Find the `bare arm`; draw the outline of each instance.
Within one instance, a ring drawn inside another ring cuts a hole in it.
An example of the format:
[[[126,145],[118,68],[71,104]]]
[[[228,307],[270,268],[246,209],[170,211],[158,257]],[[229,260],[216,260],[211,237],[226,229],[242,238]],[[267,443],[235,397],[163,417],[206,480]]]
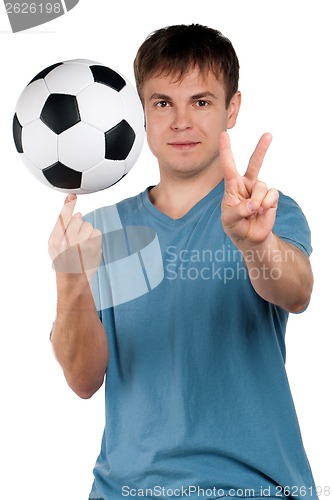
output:
[[[298,248],[283,241],[274,234],[272,230],[274,225],[278,203],[279,194],[277,190],[267,188],[266,184],[258,180],[258,176],[264,157],[272,138],[269,134],[264,134],[258,144],[251,158],[246,172],[243,177],[238,174],[232,154],[227,133],[221,133],[220,154],[224,177],[225,191],[222,203],[222,222],[226,233],[241,252],[244,258],[252,285],[260,296],[266,300],[282,307],[290,312],[299,312],[309,303],[313,285],[313,275],[308,257]]]
[[[63,369],[67,383],[76,394],[83,398],[89,398],[100,388],[103,382],[108,360],[108,349],[106,333],[97,313],[91,291],[88,283],[78,283],[77,276],[57,273],[57,286],[58,294],[57,313],[52,334],[52,343],[55,355]],[[86,276],[82,275],[82,280]]]
[[[242,252],[248,271],[251,282],[254,288],[259,295],[266,300],[282,307],[286,310],[293,313],[297,313],[303,310],[309,303],[313,285],[313,276],[309,259],[304,253],[295,246],[285,242],[271,232],[264,244],[254,247],[247,246]]]
[[[108,361],[108,349],[106,333],[97,313],[90,285],[94,270],[98,267],[101,253],[101,234],[88,223],[83,221],[81,214],[72,215],[76,201],[76,197],[71,201],[67,196],[65,204],[49,240],[49,250],[56,272],[57,298],[57,312],[52,334],[52,342],[55,355],[63,369],[68,384],[76,394],[83,398],[89,398],[99,389],[103,382]]]

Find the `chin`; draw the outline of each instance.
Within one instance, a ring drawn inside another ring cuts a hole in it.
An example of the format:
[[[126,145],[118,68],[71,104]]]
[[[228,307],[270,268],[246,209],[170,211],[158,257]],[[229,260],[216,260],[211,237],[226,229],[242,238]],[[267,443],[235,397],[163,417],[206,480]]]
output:
[[[164,170],[169,174],[175,175],[182,178],[188,178],[197,175],[201,174],[205,169],[199,166],[195,165],[183,165],[183,164],[180,166],[170,166]]]

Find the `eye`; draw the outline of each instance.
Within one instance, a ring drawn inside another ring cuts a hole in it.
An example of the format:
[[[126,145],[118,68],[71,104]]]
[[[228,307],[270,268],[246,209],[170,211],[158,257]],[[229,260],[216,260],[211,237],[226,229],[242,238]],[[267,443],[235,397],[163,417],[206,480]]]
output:
[[[165,101],[159,101],[155,103],[155,106],[158,107],[163,108],[169,106],[169,102]]]
[[[198,107],[207,107],[209,104],[209,102],[205,100],[200,100],[196,101],[197,108]]]

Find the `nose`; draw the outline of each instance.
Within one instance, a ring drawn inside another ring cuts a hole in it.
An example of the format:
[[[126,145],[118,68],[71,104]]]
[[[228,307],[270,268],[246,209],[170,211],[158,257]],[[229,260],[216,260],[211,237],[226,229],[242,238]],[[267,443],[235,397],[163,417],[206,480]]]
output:
[[[174,131],[183,131],[192,128],[192,117],[189,109],[184,107],[182,108],[178,108],[174,109],[172,122],[171,127]]]

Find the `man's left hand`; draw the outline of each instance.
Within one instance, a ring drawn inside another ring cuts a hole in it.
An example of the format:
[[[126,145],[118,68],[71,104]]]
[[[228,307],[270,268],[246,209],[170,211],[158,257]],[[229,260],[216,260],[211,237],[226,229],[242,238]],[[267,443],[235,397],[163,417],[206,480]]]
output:
[[[241,176],[237,170],[231,149],[229,137],[227,132],[222,132],[220,139],[220,156],[224,179],[224,196],[222,202],[222,223],[226,233],[240,250],[262,244],[271,234],[275,220],[279,194],[276,189],[268,189],[265,183],[258,180],[258,176],[267,150],[273,137],[267,133],[262,136],[257,145],[255,150],[250,159],[245,175]]]

